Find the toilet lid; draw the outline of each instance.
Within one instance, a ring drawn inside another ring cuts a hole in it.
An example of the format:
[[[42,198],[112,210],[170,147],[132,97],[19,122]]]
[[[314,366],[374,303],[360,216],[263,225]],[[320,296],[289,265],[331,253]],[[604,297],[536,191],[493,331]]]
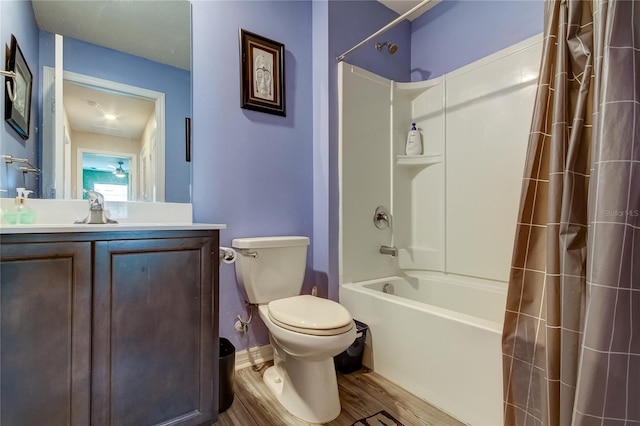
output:
[[[345,333],[355,326],[351,315],[342,305],[330,300],[309,295],[302,295],[271,301],[268,305],[269,316],[272,321],[279,326],[296,332],[313,335],[335,335]]]

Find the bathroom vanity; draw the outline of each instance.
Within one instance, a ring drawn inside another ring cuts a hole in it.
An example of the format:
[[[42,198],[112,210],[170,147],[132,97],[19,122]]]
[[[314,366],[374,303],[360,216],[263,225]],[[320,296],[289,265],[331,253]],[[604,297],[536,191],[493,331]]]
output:
[[[2,227],[0,249],[1,272],[0,297],[0,425],[34,424],[53,425],[190,425],[209,424],[218,418],[218,257],[219,231],[224,225],[130,225]]]

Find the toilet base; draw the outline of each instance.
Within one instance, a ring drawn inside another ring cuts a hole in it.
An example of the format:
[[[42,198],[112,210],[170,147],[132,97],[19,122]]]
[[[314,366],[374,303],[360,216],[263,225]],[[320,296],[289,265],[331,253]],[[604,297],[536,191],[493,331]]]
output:
[[[287,355],[285,363],[281,360],[275,360],[275,365],[267,369],[264,374],[263,380],[269,389],[274,393],[278,400],[288,412],[305,421],[312,423],[327,423],[339,416],[341,410],[336,375],[332,358],[320,361],[303,361]]]

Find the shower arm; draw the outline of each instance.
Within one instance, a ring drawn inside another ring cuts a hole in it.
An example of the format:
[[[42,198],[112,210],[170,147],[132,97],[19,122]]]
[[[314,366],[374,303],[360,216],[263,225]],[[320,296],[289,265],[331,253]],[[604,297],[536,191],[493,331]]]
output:
[[[336,57],[337,62],[341,62],[351,53],[374,38],[384,33],[393,27],[424,6],[433,0],[423,0],[423,1],[379,30],[371,35],[342,54]]]

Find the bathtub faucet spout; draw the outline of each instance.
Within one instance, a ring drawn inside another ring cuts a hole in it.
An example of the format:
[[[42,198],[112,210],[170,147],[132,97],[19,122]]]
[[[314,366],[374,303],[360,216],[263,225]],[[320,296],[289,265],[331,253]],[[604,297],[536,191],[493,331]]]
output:
[[[389,256],[396,257],[397,255],[397,248],[392,246],[388,246],[382,245],[381,247],[380,245],[379,252],[380,254],[391,255]]]

